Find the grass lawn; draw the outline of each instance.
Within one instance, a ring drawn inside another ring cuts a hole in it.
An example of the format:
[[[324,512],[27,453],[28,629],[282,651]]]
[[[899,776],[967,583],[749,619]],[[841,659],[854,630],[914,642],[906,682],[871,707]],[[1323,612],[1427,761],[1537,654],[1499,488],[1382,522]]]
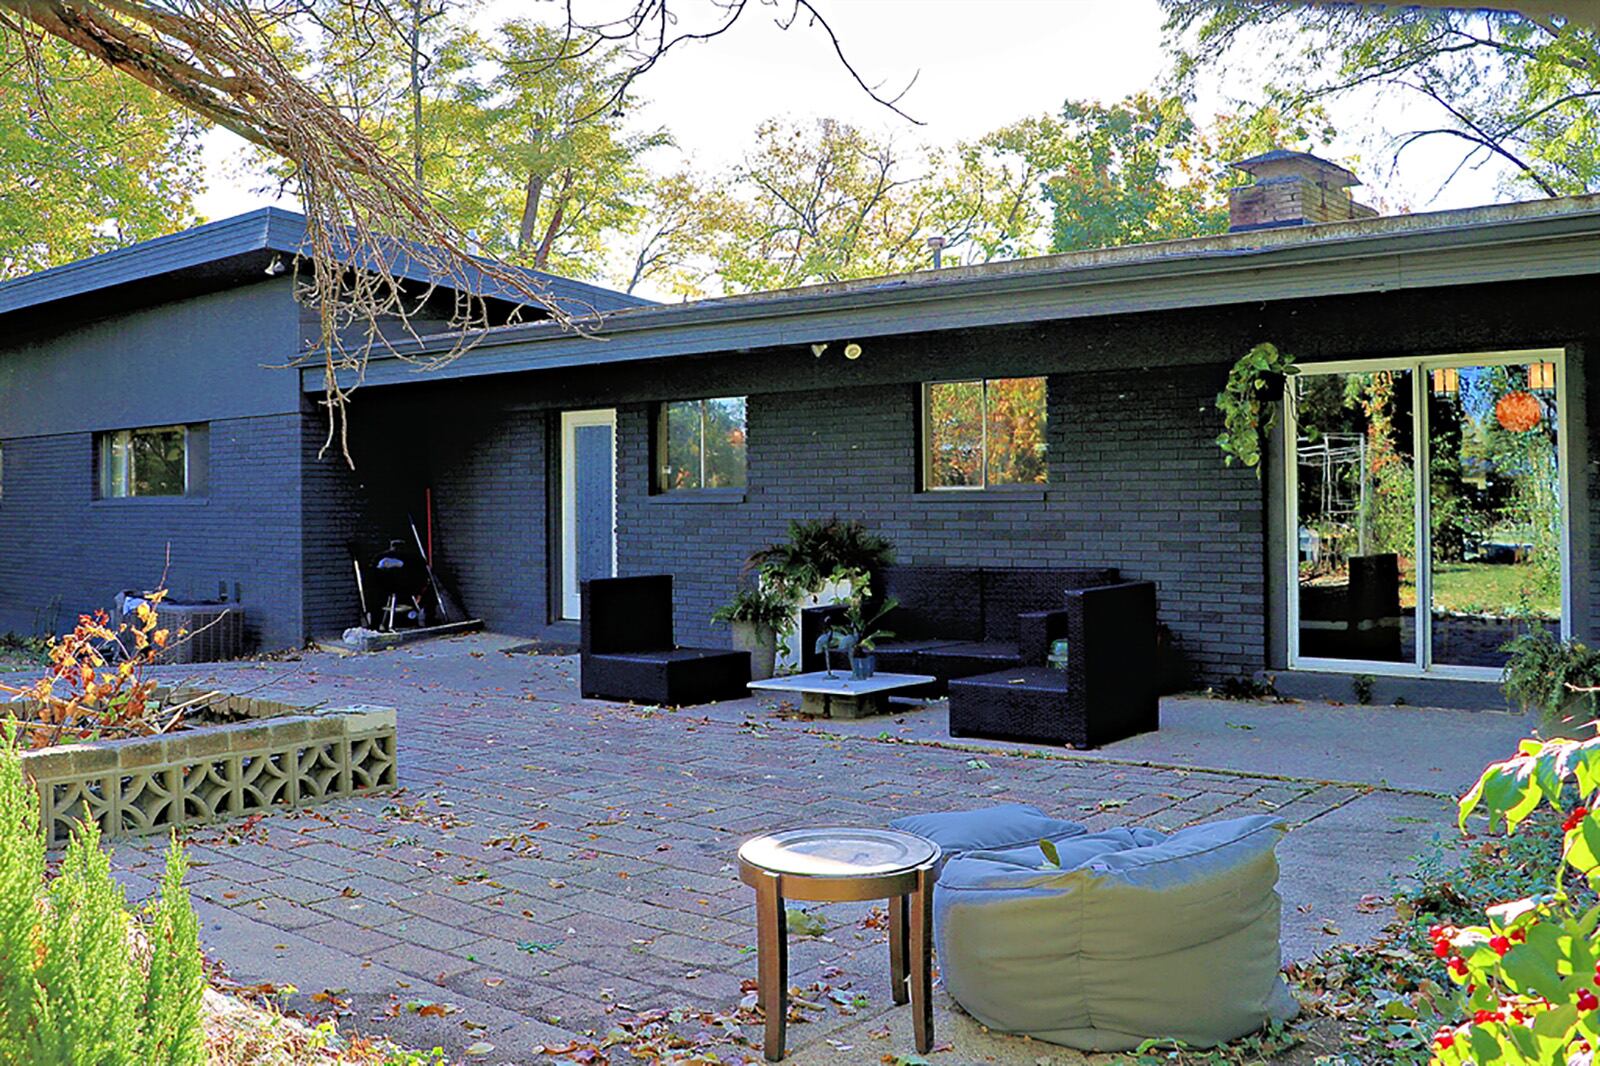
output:
[[[1437,608],[1453,612],[1509,615],[1524,609],[1524,600],[1540,616],[1558,617],[1560,612],[1560,585],[1548,588],[1538,567],[1531,563],[1502,564],[1471,562],[1437,564],[1434,569],[1434,595]]]

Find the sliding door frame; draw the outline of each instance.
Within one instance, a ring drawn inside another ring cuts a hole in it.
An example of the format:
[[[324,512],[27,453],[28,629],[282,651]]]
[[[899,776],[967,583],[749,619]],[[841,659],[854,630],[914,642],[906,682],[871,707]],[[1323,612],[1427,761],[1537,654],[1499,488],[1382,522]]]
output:
[[[1570,638],[1573,603],[1571,563],[1573,555],[1570,488],[1571,446],[1567,415],[1565,349],[1539,348],[1389,359],[1355,360],[1305,364],[1300,368],[1303,375],[1411,371],[1415,487],[1414,544],[1416,594],[1414,659],[1410,663],[1309,657],[1300,655],[1299,531],[1297,378],[1285,390],[1281,458],[1284,480],[1285,579],[1288,665],[1290,669],[1468,680],[1498,680],[1500,668],[1432,663],[1432,565],[1430,484],[1431,442],[1428,411],[1432,371],[1450,368],[1546,363],[1555,365],[1554,393],[1557,427],[1558,494],[1562,515],[1560,543],[1561,638]]]

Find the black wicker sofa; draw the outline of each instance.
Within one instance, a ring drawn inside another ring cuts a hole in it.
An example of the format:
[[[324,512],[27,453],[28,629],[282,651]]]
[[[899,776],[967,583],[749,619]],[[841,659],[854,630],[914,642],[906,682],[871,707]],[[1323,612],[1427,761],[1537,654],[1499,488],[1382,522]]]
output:
[[[585,580],[581,584],[580,686],[583,697],[624,700],[673,706],[690,705],[746,696],[751,671],[748,651],[679,647],[674,642],[671,574]]]
[[[1028,664],[1043,665],[1052,640],[1067,636],[1050,616],[1063,608],[1065,591],[1119,584],[1117,569],[1014,568],[1006,569],[897,565],[872,574],[871,603],[881,603],[892,597],[899,605],[882,620],[880,627],[893,633],[893,638],[877,643],[875,651],[879,671],[930,675],[937,679],[923,695],[941,695],[950,679]],[[823,663],[814,651],[817,636],[843,618],[841,607],[817,607],[802,612],[801,647],[803,670],[821,669]]]

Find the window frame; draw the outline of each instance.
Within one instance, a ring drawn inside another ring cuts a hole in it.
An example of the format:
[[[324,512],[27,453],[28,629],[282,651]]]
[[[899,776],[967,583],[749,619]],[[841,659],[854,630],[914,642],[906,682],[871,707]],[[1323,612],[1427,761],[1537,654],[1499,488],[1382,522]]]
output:
[[[678,496],[686,494],[743,494],[749,485],[748,435],[749,431],[749,395],[728,395],[656,401],[652,409],[650,494],[654,496]],[[743,411],[743,427],[746,437],[741,453],[744,477],[739,485],[710,486],[706,484],[708,452],[706,444],[709,405],[717,401],[740,400]],[[671,487],[664,484],[668,477],[667,458],[670,452],[668,407],[676,404],[697,404],[699,411],[698,435],[699,483],[693,486]]]
[[[1037,492],[1043,490],[1050,482],[1049,427],[1048,415],[1050,379],[1048,374],[1021,374],[995,377],[984,376],[934,379],[921,383],[919,391],[919,460],[920,490],[927,493],[1004,492]],[[993,381],[1031,379],[1043,380],[1045,393],[1044,441],[1045,445],[1045,475],[1043,481],[991,483],[989,479],[989,386]],[[965,385],[974,383],[981,385],[980,436],[980,464],[982,483],[969,485],[936,485],[932,483],[933,454],[932,388],[942,385]]]
[[[207,486],[197,449],[209,441],[208,423],[194,424],[167,424],[100,431],[94,434],[94,477],[95,499],[107,501],[175,499],[190,498],[202,494]],[[136,491],[135,450],[132,445],[136,436],[166,433],[173,431],[180,432],[183,453],[182,470],[183,482],[182,491],[174,493],[140,493]],[[114,483],[112,457],[120,440],[125,456],[119,484]]]

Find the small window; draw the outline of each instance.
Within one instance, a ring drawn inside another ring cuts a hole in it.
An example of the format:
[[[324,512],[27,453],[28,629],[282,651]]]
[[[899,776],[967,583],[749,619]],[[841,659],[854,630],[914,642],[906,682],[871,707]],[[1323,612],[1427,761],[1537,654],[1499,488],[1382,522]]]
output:
[[[744,487],[746,483],[746,399],[742,397],[665,402],[658,411],[656,451],[657,467],[656,491],[661,493],[690,490]]]
[[[204,492],[205,482],[207,433],[205,426],[163,426],[101,433],[97,437],[98,486],[101,498],[193,495]]]
[[[928,489],[974,489],[994,486],[1041,484],[1047,481],[1046,378],[1031,377],[930,383],[924,386],[924,487]]]

